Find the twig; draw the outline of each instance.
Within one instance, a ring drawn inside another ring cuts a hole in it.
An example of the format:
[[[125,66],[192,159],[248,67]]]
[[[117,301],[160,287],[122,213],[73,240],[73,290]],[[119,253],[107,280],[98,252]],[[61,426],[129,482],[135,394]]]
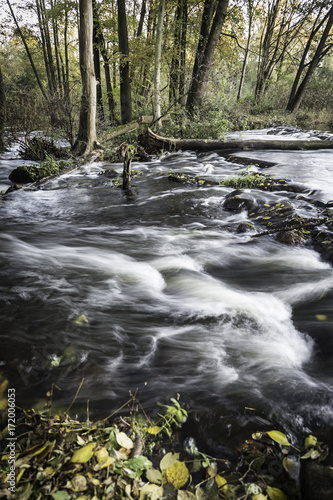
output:
[[[66,411],[65,413],[67,414],[71,408],[75,401],[79,393],[84,381],[84,377],[81,381],[79,388],[78,388],[76,393],[70,405]]]
[[[286,226],[282,228],[276,228],[252,235],[252,238],[259,237],[279,232],[287,232],[296,229],[315,227],[322,224],[326,223],[328,220],[328,218],[322,218],[324,219],[320,219],[315,222],[314,221],[310,222],[312,220],[311,219],[307,222],[302,223],[302,222],[296,225],[290,226]]]

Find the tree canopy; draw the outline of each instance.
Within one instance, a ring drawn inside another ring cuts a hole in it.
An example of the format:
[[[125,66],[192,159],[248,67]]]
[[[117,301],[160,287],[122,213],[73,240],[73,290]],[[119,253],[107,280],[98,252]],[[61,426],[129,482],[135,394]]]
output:
[[[236,102],[243,106],[244,114],[258,110],[276,109],[294,111],[298,108],[333,110],[333,50],[333,3],[327,0],[308,0],[301,2],[294,0],[164,0],[105,0],[86,0],[93,13],[93,26],[92,35],[93,53],[93,66],[91,75],[96,85],[97,124],[106,127],[128,122],[143,115],[153,115],[159,124],[159,117],[171,112],[179,126],[179,133],[183,134],[186,127],[193,133],[194,123],[203,119],[221,130],[231,124]],[[82,3],[69,0],[1,0],[2,14],[1,24],[2,38],[0,54],[5,99],[1,99],[1,107],[7,101],[7,124],[29,130],[42,120],[64,130],[72,145],[76,141],[80,120],[80,96],[84,96],[86,84],[82,78],[82,54],[80,50],[79,33],[82,26]]]

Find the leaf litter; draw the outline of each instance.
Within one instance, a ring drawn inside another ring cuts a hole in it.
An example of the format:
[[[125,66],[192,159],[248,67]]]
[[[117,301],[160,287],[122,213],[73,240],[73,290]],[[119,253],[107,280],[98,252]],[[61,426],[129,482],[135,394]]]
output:
[[[71,418],[68,414],[52,416],[50,408],[45,411],[21,410],[16,429],[17,434],[15,471],[16,477],[16,490],[13,494],[8,488],[9,469],[8,460],[8,447],[4,446],[0,463],[0,498],[14,499],[87,500],[129,499],[134,500],[217,500],[221,498],[228,500],[248,499],[257,500],[291,500],[299,498],[300,468],[301,460],[314,460],[318,463],[324,462],[328,454],[328,448],[311,435],[306,438],[301,451],[292,445],[286,435],[277,430],[255,433],[238,448],[239,458],[233,465],[227,459],[210,457],[196,448],[187,449],[180,445],[178,431],[187,418],[187,411],[172,397],[170,405],[160,405],[165,410],[152,420],[145,413],[135,395],[131,395],[131,399],[121,407],[133,405],[129,416],[116,416],[116,412],[106,419],[95,422],[84,422]],[[4,429],[0,435],[4,442],[9,429]],[[134,404],[143,411],[133,413]],[[53,389],[48,395],[52,399]]]

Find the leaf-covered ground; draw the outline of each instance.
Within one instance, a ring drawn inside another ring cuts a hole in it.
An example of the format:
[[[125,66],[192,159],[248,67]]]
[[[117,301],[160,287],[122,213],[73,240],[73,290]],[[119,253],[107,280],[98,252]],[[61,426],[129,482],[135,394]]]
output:
[[[319,464],[325,461],[328,455],[328,448],[311,435],[306,438],[302,450],[296,448],[284,433],[273,429],[268,432],[256,432],[238,448],[238,458],[234,464],[222,457],[214,458],[199,451],[194,442],[186,447],[181,443],[179,430],[188,416],[177,400],[172,398],[170,405],[162,405],[162,411],[151,421],[134,396],[122,407],[129,407],[128,416],[112,415],[106,419],[95,422],[81,422],[70,418],[68,414],[57,416],[51,406],[44,412],[16,410],[19,415],[16,431],[15,487],[10,488],[10,451],[6,442],[8,427],[4,428],[0,436],[3,445],[0,466],[0,498],[17,499],[90,500],[119,499],[142,500],[146,499],[157,500],[216,500],[221,498],[233,500],[272,500],[301,499],[301,475],[302,463],[312,461]]]

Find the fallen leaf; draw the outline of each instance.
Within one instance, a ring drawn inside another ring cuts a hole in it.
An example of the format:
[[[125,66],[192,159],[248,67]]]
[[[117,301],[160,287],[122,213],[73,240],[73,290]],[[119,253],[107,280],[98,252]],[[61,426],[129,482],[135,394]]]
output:
[[[154,435],[158,434],[162,429],[162,427],[156,426],[150,426],[147,430],[148,433]]]
[[[72,480],[71,479],[72,489],[75,491],[83,491],[87,489],[87,481],[85,477],[83,475],[77,474],[78,475],[74,476]]]
[[[132,449],[134,447],[134,443],[133,442],[124,432],[121,432],[117,434],[116,439],[119,446],[128,450]]]
[[[96,444],[95,442],[90,442],[90,443],[83,447],[75,451],[71,459],[71,462],[78,463],[83,463],[88,462],[93,455],[93,449],[95,448]]]
[[[166,476],[168,483],[172,484],[175,489],[179,489],[186,484],[190,476],[189,471],[184,462],[177,461],[177,462],[170,466],[166,470]]]
[[[179,453],[175,453],[169,452],[164,456],[160,462],[160,467],[161,471],[165,470],[169,467],[176,463],[179,459]]]
[[[292,446],[289,442],[285,434],[281,433],[283,432],[273,430],[265,433],[274,441],[283,446]]]
[[[151,468],[147,470],[146,475],[147,478],[150,483],[153,483],[159,485],[161,484],[162,476],[161,472],[157,469],[153,468]]]
[[[287,498],[285,494],[278,488],[274,488],[269,486],[268,485],[266,489],[269,499],[272,500],[287,500]]]

